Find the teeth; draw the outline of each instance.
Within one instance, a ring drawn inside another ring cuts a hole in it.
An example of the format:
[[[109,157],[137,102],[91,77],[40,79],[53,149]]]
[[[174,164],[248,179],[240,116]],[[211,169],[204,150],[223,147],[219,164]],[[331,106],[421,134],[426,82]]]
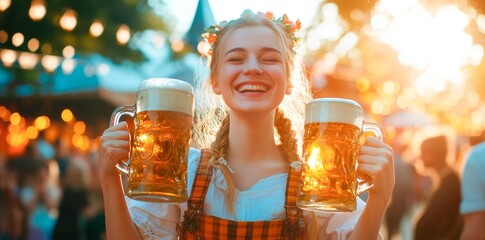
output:
[[[263,85],[247,84],[243,84],[245,85],[240,86],[238,90],[240,92],[263,92],[267,91],[267,87]]]

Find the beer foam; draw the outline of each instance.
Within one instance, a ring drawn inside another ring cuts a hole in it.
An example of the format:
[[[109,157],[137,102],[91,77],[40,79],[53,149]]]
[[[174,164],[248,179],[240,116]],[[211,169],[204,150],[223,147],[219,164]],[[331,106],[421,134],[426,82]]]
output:
[[[151,78],[143,81],[138,88],[136,106],[138,112],[145,111],[159,110],[168,111],[175,111],[185,113],[193,116],[194,106],[193,107],[194,98],[193,89],[190,84],[181,80],[166,78]]]
[[[348,99],[338,98],[318,98],[309,102],[306,106],[305,124],[311,123],[324,122],[337,122],[349,124],[356,126],[361,129],[363,122],[363,110],[361,106],[356,102],[352,100]]]

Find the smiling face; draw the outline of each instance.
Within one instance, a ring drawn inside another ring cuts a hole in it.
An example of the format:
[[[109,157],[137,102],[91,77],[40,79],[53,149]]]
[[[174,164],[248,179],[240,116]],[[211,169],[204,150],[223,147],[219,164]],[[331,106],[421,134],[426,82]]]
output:
[[[221,46],[222,48],[218,60],[219,67],[212,84],[214,93],[221,94],[225,102],[233,111],[250,112],[267,112],[275,109],[282,101],[285,94],[290,92],[287,79],[283,45],[277,34],[271,29],[265,26],[250,26],[236,29],[226,38],[226,42]]]

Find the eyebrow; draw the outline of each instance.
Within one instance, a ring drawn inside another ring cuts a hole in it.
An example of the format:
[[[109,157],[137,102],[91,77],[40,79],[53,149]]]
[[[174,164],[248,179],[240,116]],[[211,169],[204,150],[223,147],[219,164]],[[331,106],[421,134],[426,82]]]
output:
[[[260,50],[263,52],[276,52],[281,55],[283,54],[278,50],[274,48],[268,47],[264,47]],[[243,48],[234,48],[226,52],[224,56],[227,56],[229,53],[234,52],[240,52],[247,51]]]

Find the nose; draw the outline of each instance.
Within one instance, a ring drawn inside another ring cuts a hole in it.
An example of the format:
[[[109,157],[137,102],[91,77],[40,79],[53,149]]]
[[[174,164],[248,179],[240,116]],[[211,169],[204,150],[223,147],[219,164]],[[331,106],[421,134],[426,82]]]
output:
[[[244,71],[244,74],[248,75],[251,74],[262,74],[263,72],[263,71],[258,60],[254,57],[249,57],[246,63]]]

